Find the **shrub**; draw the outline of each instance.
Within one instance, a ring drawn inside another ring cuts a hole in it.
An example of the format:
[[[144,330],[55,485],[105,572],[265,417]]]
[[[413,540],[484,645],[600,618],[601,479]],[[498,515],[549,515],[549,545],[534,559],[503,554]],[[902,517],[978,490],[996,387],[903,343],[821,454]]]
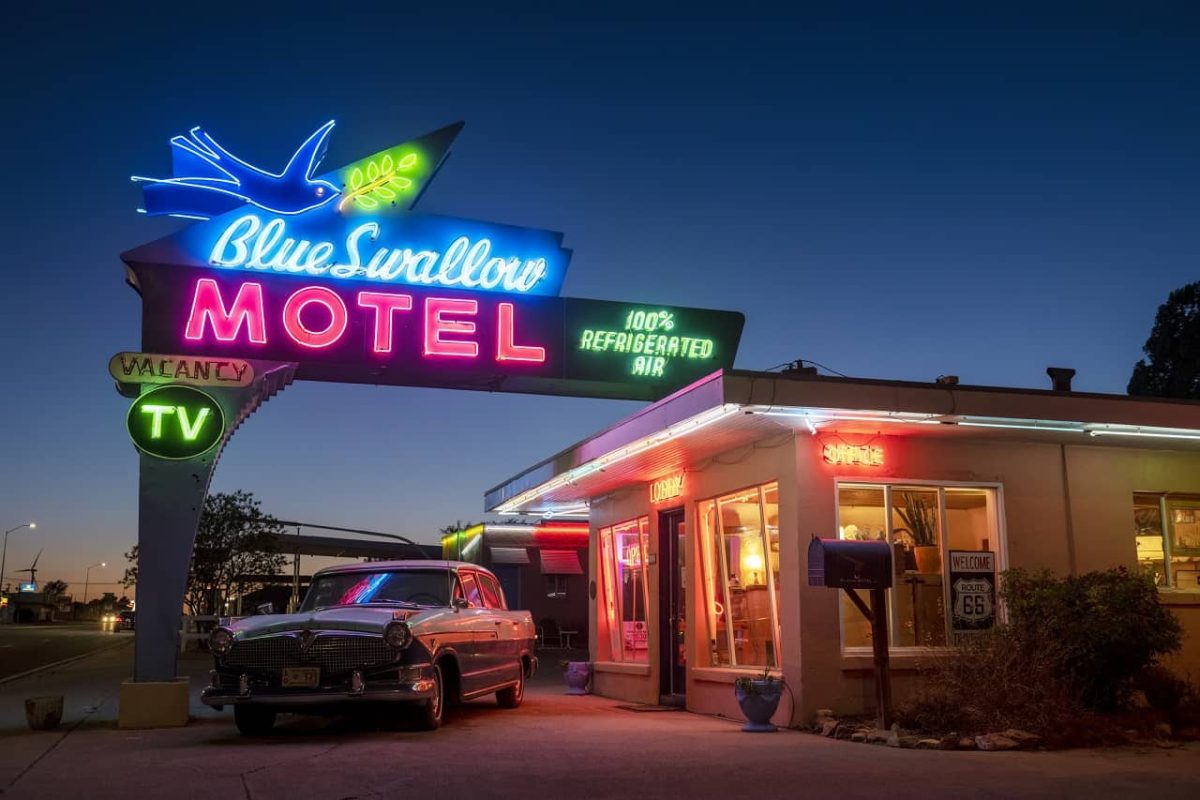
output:
[[[1156,588],[1149,579],[1119,568],[1059,578],[1047,571],[1034,573],[1013,569],[1003,574],[1001,594],[1008,608],[1008,630],[1026,658],[1049,659],[1070,694],[1076,695],[1087,709],[1104,712],[1116,711],[1126,703],[1135,676],[1156,662],[1157,656],[1180,649],[1182,629],[1174,614],[1159,604]]]
[[[930,731],[972,734],[1018,727],[1044,736],[1050,744],[1088,744],[1105,740],[1111,727],[1093,713],[1117,710],[1127,699],[1137,677],[1148,697],[1168,704],[1184,690],[1152,669],[1159,655],[1179,648],[1182,630],[1174,615],[1158,604],[1156,588],[1146,580],[1121,568],[1060,579],[1050,574],[1011,570],[1003,574],[1001,593],[1008,607],[1008,624],[968,638],[923,670],[922,683],[909,701],[897,708],[898,720],[906,727]]]

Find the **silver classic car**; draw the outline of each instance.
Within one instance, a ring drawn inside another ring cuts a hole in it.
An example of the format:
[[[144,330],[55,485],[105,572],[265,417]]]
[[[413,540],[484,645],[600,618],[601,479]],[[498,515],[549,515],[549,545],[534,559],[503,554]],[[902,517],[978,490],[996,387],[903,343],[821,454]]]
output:
[[[515,708],[522,703],[525,679],[536,670],[535,629],[529,612],[508,610],[498,580],[487,570],[474,564],[442,561],[399,561],[355,564],[324,569],[315,574],[307,596],[295,614],[249,616],[218,627],[208,640],[216,662],[202,702],[219,709],[232,704],[237,727],[242,734],[257,735],[271,730],[278,712],[309,712],[346,703],[397,702],[416,705],[421,728],[439,728],[446,704],[494,693],[501,708]]]

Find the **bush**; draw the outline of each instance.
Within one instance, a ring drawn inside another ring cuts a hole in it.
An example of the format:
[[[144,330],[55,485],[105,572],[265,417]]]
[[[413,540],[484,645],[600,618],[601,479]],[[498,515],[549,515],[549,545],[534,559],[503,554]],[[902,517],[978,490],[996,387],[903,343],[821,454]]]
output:
[[[1158,604],[1156,588],[1146,580],[1121,568],[1064,578],[1012,569],[1002,575],[1001,595],[1008,607],[1008,624],[986,633],[973,635],[949,653],[934,660],[913,697],[897,709],[898,720],[906,727],[935,732],[981,733],[1015,727],[1037,733],[1053,744],[1085,744],[1105,740],[1107,727],[1094,713],[1116,711],[1126,702],[1136,678],[1154,698],[1168,704],[1182,689],[1152,670],[1159,655],[1179,649],[1182,627],[1171,613]]]
[[[1103,712],[1116,711],[1127,703],[1134,677],[1156,662],[1158,656],[1180,649],[1183,629],[1174,614],[1159,604],[1156,589],[1150,579],[1119,568],[1059,578],[1047,571],[1036,574],[1014,569],[1003,573],[1001,595],[1008,607],[1008,629],[1027,658],[1048,658],[1070,694],[1077,696],[1086,709]]]

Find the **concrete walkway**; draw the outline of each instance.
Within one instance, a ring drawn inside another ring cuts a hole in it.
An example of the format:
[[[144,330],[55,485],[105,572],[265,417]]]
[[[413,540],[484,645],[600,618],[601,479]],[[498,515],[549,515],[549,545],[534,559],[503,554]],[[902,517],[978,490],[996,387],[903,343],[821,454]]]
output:
[[[618,709],[615,702],[596,697],[566,697],[554,681],[538,681],[519,710],[503,710],[486,700],[462,707],[438,733],[419,733],[377,718],[288,718],[271,737],[255,740],[237,736],[228,711],[218,713],[193,703],[196,720],[185,729],[125,732],[115,729],[117,685],[129,671],[131,649],[104,652],[47,673],[0,686],[0,794],[5,798],[101,799],[106,798],[365,798],[372,797],[471,798],[679,798],[810,797],[862,798],[1114,798],[1151,797],[1160,800],[1200,797],[1200,746],[1049,753],[1002,753],[911,751],[833,741],[798,732],[746,735],[731,721],[678,712],[642,713]],[[59,731],[34,733],[25,729],[22,698],[47,693],[66,694],[66,720]],[[197,693],[208,668],[207,659],[188,659],[183,665]]]

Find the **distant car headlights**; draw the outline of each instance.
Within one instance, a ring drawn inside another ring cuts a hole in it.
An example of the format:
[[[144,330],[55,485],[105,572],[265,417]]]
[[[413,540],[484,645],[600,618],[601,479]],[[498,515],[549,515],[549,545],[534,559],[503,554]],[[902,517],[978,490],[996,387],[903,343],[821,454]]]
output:
[[[383,637],[385,642],[393,648],[398,650],[407,647],[411,642],[413,638],[411,631],[406,623],[402,621],[392,621],[384,630]]]
[[[225,628],[217,628],[210,635],[209,640],[209,644],[211,651],[219,655],[226,655],[231,649],[234,637],[233,633]]]

